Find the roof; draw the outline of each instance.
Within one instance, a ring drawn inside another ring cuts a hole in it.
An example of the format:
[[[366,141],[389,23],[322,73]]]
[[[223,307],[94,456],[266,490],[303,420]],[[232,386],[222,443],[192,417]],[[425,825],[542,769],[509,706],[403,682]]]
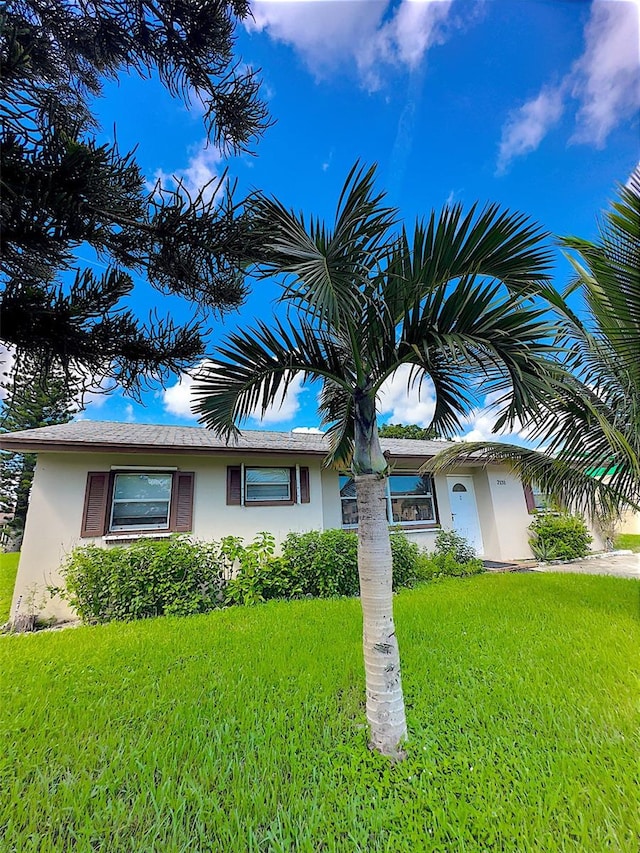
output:
[[[325,455],[328,451],[328,442],[323,434],[298,432],[244,431],[235,439],[223,440],[212,431],[201,427],[177,426],[81,420],[61,424],[0,435],[0,447],[8,451],[29,452],[65,452],[70,451],[101,452],[118,451],[192,454],[213,453],[267,452],[271,454],[286,454]],[[451,442],[402,439],[381,439],[382,450],[389,452],[392,457],[429,457],[450,446]]]

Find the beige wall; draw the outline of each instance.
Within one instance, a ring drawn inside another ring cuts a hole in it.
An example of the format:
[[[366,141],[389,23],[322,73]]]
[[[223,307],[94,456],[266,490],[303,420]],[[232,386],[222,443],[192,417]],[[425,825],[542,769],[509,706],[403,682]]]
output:
[[[640,513],[632,510],[628,510],[623,515],[619,525],[617,526],[616,532],[622,534],[640,534]]]
[[[260,531],[271,531],[279,544],[289,532],[341,527],[341,513],[337,472],[322,469],[319,457],[299,457],[295,461],[310,468],[310,503],[283,507],[226,506],[226,466],[241,461],[237,455],[188,456],[72,453],[40,453],[36,468],[12,608],[13,617],[19,595],[25,600],[31,590],[37,590],[36,604],[48,585],[60,584],[59,566],[71,549],[78,544],[106,544],[103,537],[80,540],[80,534],[87,473],[124,465],[156,467],[177,467],[181,470],[195,472],[193,517],[193,535],[199,539],[216,539],[232,534],[249,541]],[[505,470],[464,469],[459,472],[473,475],[486,559],[505,560],[530,557],[527,528],[530,522],[520,481]],[[452,528],[446,476],[437,476],[435,486],[440,521],[444,528]],[[44,608],[37,607],[44,615],[63,619],[72,615],[67,605],[58,599],[49,599]],[[409,537],[428,550],[432,550],[436,531],[408,531]],[[251,463],[261,465],[291,464],[291,460],[276,456],[251,454]]]
[[[165,456],[161,455],[42,453],[38,458],[31,496],[11,613],[13,617],[19,596],[23,598],[22,611],[30,591],[38,589],[37,604],[48,586],[61,584],[59,566],[72,548],[80,544],[105,544],[104,538],[79,539],[87,476],[88,471],[103,471],[119,465],[130,465],[155,467],[176,466],[181,470],[195,472],[193,515],[193,535],[199,539],[216,539],[232,534],[250,541],[260,531],[271,531],[279,544],[290,531],[303,531],[323,528],[325,514],[331,519],[330,506],[323,499],[323,481],[337,476],[322,471],[319,457],[300,457],[295,461],[310,468],[310,503],[281,507],[226,506],[226,465],[239,463],[238,456]],[[44,608],[37,607],[44,615],[63,619],[73,615],[64,601],[48,599]],[[290,460],[266,455],[252,455],[251,464],[274,465],[290,464]]]

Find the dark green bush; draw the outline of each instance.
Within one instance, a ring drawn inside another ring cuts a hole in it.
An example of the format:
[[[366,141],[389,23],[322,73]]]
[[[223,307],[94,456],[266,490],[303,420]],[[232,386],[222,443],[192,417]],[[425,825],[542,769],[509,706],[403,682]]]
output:
[[[326,597],[338,595],[355,596],[359,591],[359,582],[357,564],[357,536],[354,532],[338,529],[322,531],[311,531],[303,533],[290,533],[286,538],[282,548],[282,557],[292,573],[296,578],[303,595],[310,595],[316,597]]]
[[[220,543],[197,543],[184,536],[175,536],[165,540],[141,539],[130,545],[102,548],[92,545],[77,548],[72,551],[62,569],[66,589],[58,592],[69,601],[83,621],[94,623],[150,617],[166,614],[185,615],[207,612],[222,605],[225,578],[230,572],[233,561],[233,550]]]
[[[539,513],[529,527],[531,533],[530,546],[537,559],[544,560],[567,560],[583,557],[589,552],[589,548],[592,538],[582,517],[568,514],[550,513]]]
[[[283,544],[282,555],[298,594],[322,597],[341,595],[354,596],[359,594],[359,582],[357,562],[357,534],[351,531],[335,529],[321,532],[290,533]],[[401,532],[392,532],[391,544],[393,562],[393,589],[412,585],[417,579],[417,565],[420,552],[418,546],[412,542]]]

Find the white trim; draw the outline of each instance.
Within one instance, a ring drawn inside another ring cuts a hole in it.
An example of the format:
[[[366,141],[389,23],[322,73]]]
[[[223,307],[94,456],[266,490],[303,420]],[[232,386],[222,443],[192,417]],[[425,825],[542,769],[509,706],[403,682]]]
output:
[[[300,465],[296,464],[295,468],[296,488],[296,494],[294,498],[294,503],[301,503],[301,488],[300,469]]]
[[[143,538],[149,538],[158,539],[169,538],[175,534],[173,532],[165,530],[166,531],[157,532],[151,531],[141,531],[125,533],[110,533],[102,535],[102,540],[105,542],[116,541],[128,541]]]
[[[111,471],[130,471],[153,472],[173,472],[178,471],[178,466],[166,466],[162,467],[158,466],[148,466],[126,465],[112,465],[110,468]]]

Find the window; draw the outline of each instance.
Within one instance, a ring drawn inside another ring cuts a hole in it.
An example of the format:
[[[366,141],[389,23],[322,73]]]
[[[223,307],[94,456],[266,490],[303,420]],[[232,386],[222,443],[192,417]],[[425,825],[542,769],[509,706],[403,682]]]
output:
[[[172,474],[148,473],[116,473],[114,481],[109,530],[114,532],[132,529],[141,530],[155,530],[168,529],[169,525],[172,479]]]
[[[235,505],[249,507],[302,504],[310,502],[309,479],[309,468],[305,466],[296,466],[282,467],[233,465],[227,467],[227,505]]]
[[[531,486],[523,486],[528,513],[544,512],[553,508],[553,501],[547,493],[542,490],[538,484],[534,482]]]
[[[246,502],[269,501],[291,501],[291,477],[289,468],[245,468],[245,498]]]
[[[406,473],[407,474],[392,474],[387,479],[387,518],[390,524],[425,526],[433,526],[437,524],[436,512],[432,477]],[[355,483],[353,478],[346,476],[340,476],[340,490],[342,509],[342,526],[355,526],[358,522]]]
[[[139,535],[149,534],[154,531],[187,532],[192,531],[194,473],[178,471],[173,472],[145,470],[133,472],[114,471],[88,472],[80,536],[85,538],[102,536],[106,533]]]

